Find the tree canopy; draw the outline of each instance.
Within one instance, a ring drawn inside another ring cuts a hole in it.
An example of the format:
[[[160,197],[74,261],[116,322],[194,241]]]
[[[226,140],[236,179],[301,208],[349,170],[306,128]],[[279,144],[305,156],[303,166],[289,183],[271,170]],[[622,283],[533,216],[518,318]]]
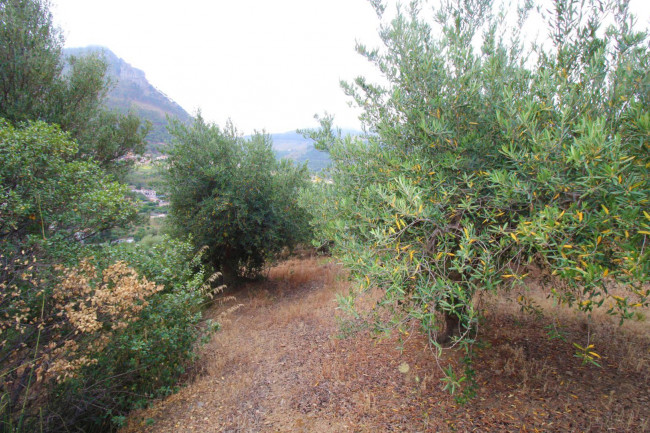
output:
[[[0,430],[15,432],[48,431],[112,431],[123,422],[125,413],[152,397],[167,395],[177,382],[203,333],[216,330],[216,325],[198,326],[205,300],[221,289],[211,284],[191,244],[165,238],[155,247],[95,244],[88,239],[108,229],[127,226],[139,211],[126,186],[116,179],[126,166],[121,159],[128,152],[143,152],[146,129],[137,117],[104,110],[102,104],[107,88],[106,63],[96,55],[62,60],[60,31],[53,27],[47,0],[0,0]]]

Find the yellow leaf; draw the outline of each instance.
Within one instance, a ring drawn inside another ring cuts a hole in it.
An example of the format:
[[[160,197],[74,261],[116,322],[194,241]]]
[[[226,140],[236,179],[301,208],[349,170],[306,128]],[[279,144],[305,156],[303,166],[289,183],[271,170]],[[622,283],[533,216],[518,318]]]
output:
[[[601,205],[606,214],[609,215],[609,210],[605,205]]]
[[[606,277],[608,275],[609,271],[608,269],[605,269],[603,273],[603,277]]]
[[[602,240],[602,236],[598,236],[597,241],[597,245],[598,245],[600,244]]]
[[[587,353],[589,353],[589,354],[598,358],[602,358],[601,357],[598,353],[591,351]]]
[[[645,230],[640,230],[637,232],[643,234],[647,235],[650,235],[650,232]]]
[[[518,239],[516,235],[515,234],[511,232],[510,235],[515,241],[516,242],[518,242]]]
[[[566,244],[562,246],[564,247],[562,248],[571,249],[573,248],[573,246],[569,244]]]

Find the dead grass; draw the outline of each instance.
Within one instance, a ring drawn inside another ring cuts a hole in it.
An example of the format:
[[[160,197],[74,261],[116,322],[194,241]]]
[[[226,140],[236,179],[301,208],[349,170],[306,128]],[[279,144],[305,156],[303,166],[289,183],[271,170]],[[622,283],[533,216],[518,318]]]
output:
[[[395,336],[381,340],[371,338],[365,331],[346,339],[339,339],[335,294],[349,291],[346,278],[336,264],[313,258],[288,260],[270,270],[268,281],[248,284],[236,293],[237,301],[244,304],[205,348],[202,374],[176,394],[146,410],[134,413],[125,432],[375,432],[394,431],[423,432],[516,431],[571,432],[586,431],[643,432],[649,430],[650,379],[648,369],[650,342],[648,321],[631,322],[619,328],[609,317],[595,313],[587,327],[584,317],[552,304],[537,286],[527,292],[545,312],[537,316],[520,312],[519,305],[497,296],[484,298],[482,307],[488,314],[482,326],[482,339],[475,364],[479,386],[477,398],[461,407],[440,387],[441,372],[428,350],[425,339],[415,333],[402,345]],[[582,365],[573,355],[572,344],[549,340],[547,326],[562,322],[561,330],[568,341],[584,342],[587,334],[602,356],[602,368]],[[227,304],[209,312],[216,317]],[[405,363],[410,367],[405,374],[398,368]],[[452,355],[443,362],[456,362]]]

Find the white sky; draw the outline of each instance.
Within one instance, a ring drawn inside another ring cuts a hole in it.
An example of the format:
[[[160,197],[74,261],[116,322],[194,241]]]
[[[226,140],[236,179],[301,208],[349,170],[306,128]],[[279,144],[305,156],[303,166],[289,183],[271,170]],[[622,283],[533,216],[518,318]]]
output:
[[[377,45],[378,18],[366,0],[183,0],[52,0],[52,11],[56,22],[63,30],[67,47],[103,45],[133,66],[144,71],[149,81],[193,114],[200,108],[204,117],[221,125],[230,117],[241,132],[252,133],[253,129],[280,132],[315,126],[314,114],[326,111],[335,114],[338,126],[358,128],[357,113],[350,108],[339,84],[340,79],[351,80],[372,70],[369,64],[355,52],[355,38]]]
[[[221,125],[230,117],[241,133],[251,133],[254,129],[279,132],[317,126],[312,115],[326,111],[335,115],[337,126],[359,128],[356,111],[348,106],[348,99],[338,85],[340,79],[351,80],[359,75],[376,76],[371,66],[355,52],[355,40],[372,47],[380,45],[377,33],[379,23],[373,9],[365,0],[176,0],[51,0],[55,22],[63,29],[67,47],[98,45],[106,47],[135,67],[144,71],[149,81],[193,114],[200,108],[204,117]],[[642,24],[650,24],[650,0],[631,0],[631,8]]]

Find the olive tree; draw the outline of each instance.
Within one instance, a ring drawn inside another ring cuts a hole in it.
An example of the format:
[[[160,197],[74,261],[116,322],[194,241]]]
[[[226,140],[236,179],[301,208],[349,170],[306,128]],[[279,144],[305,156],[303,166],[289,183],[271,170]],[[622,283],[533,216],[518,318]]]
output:
[[[372,288],[381,288],[384,295],[369,318],[379,332],[416,324],[440,352],[446,343],[470,350],[478,332],[479,314],[474,303],[476,296],[525,281],[527,265],[536,266],[546,274],[549,293],[564,303],[586,312],[601,306],[624,319],[631,317],[636,308],[648,305],[650,198],[650,138],[650,53],[646,32],[636,32],[625,0],[590,1],[554,0],[546,21],[549,34],[538,43],[528,44],[521,32],[534,2],[526,2],[512,16],[489,0],[443,1],[436,8],[418,0],[398,9],[396,16],[379,31],[384,46],[373,50],[360,45],[357,50],[376,66],[386,80],[373,84],[362,76],[342,87],[363,111],[361,118],[369,133],[364,138],[344,137],[332,130],[332,118],[323,118],[321,130],[310,134],[331,157],[333,186],[325,191],[332,206],[323,206],[315,213],[325,215],[322,236],[333,239],[357,282],[357,290],[341,302],[354,311],[354,297]],[[588,362],[597,362],[597,352],[582,347],[577,354]],[[446,380],[452,390],[462,381],[450,373]],[[372,1],[380,17],[386,9],[381,1]],[[625,295],[610,292],[613,287],[624,287]]]
[[[306,165],[296,166],[289,160],[276,160],[269,135],[257,134],[248,139],[239,136],[231,124],[224,129],[205,122],[200,115],[190,127],[176,121],[170,131],[174,139],[166,175],[169,192],[171,222],[183,233],[190,234],[197,247],[208,246],[207,259],[228,278],[239,276],[256,276],[262,268],[266,260],[286,246],[291,247],[308,238],[309,213],[297,203],[299,190],[309,186],[309,177]]]

